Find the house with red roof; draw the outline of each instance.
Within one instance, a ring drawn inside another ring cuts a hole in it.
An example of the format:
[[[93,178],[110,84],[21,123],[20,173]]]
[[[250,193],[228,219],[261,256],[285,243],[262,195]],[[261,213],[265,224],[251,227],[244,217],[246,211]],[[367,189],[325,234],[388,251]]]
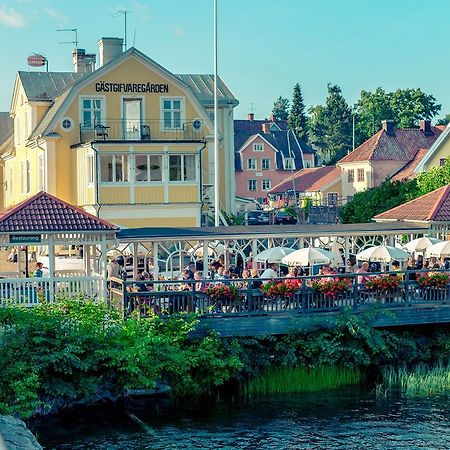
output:
[[[268,192],[275,186],[297,171],[306,167],[314,167],[314,151],[292,131],[288,129],[286,121],[277,120],[273,115],[269,120],[255,120],[253,114],[249,114],[247,120],[234,120],[235,164],[236,192],[237,197],[257,200],[261,202],[266,198]]]
[[[442,133],[441,129],[430,125],[430,120],[421,120],[419,128],[395,129],[393,121],[385,120],[382,125],[383,128],[339,161],[337,165],[342,170],[342,196],[348,200],[356,193],[372,187],[378,186],[387,178],[401,181],[415,176],[416,170],[427,153]]]

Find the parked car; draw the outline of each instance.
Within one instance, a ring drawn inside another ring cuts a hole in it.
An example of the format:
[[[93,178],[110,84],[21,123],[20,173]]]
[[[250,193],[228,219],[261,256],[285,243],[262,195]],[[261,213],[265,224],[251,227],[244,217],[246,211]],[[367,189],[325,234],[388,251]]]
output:
[[[285,211],[278,211],[274,218],[274,224],[283,224],[281,225],[290,224],[297,224],[297,218],[290,214]]]
[[[269,225],[270,223],[270,213],[266,211],[254,210],[256,211],[249,211],[247,214],[247,225]]]

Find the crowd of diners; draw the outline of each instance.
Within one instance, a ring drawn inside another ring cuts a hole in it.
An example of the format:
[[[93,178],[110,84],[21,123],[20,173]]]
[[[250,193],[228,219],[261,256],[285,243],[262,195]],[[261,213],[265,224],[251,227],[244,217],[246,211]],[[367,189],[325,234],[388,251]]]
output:
[[[244,266],[243,258],[237,258],[237,263],[226,266],[223,255],[212,261],[205,272],[202,261],[190,261],[186,267],[182,269],[178,276],[169,278],[158,275],[158,281],[168,283],[155,283],[153,272],[153,262],[151,258],[145,260],[141,257],[138,261],[138,276],[136,280],[132,278],[133,257],[119,257],[112,260],[108,265],[108,277],[125,278],[138,282],[131,288],[137,291],[174,290],[184,291],[193,290],[200,292],[207,286],[213,284],[228,284],[232,282],[236,287],[244,289],[251,285],[252,289],[259,289],[263,284],[275,279],[297,279],[304,276],[319,277],[324,280],[331,280],[340,275],[349,274],[357,274],[357,283],[363,285],[376,273],[388,271],[409,280],[415,280],[417,276],[416,271],[450,270],[450,258],[440,258],[433,257],[426,259],[421,254],[417,258],[411,257],[405,265],[395,260],[387,266],[383,266],[379,263],[371,263],[364,261],[358,263],[355,257],[351,257],[339,267],[334,267],[330,264],[314,265],[306,267],[288,267],[273,263],[266,263],[264,268],[253,267],[251,257]]]

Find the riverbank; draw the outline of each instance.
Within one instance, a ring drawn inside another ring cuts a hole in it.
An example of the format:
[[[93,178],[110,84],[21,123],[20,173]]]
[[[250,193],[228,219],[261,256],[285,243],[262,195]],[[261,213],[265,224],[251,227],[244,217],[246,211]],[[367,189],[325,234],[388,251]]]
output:
[[[14,417],[0,415],[0,449],[9,450],[42,450],[41,446],[38,442],[33,434],[27,428],[24,422]]]

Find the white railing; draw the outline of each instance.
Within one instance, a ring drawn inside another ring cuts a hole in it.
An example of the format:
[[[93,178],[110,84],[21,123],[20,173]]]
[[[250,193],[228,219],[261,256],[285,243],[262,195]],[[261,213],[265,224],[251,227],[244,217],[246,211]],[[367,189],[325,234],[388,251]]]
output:
[[[55,276],[58,277],[84,277],[85,273],[84,269],[66,269],[64,270],[55,270]]]
[[[51,302],[58,297],[69,297],[71,298],[81,296],[88,298],[105,298],[105,290],[104,292],[105,280],[99,276],[82,277],[74,276],[62,276],[64,277],[44,278],[20,278],[0,279],[0,304],[11,302],[32,306],[44,300]]]

